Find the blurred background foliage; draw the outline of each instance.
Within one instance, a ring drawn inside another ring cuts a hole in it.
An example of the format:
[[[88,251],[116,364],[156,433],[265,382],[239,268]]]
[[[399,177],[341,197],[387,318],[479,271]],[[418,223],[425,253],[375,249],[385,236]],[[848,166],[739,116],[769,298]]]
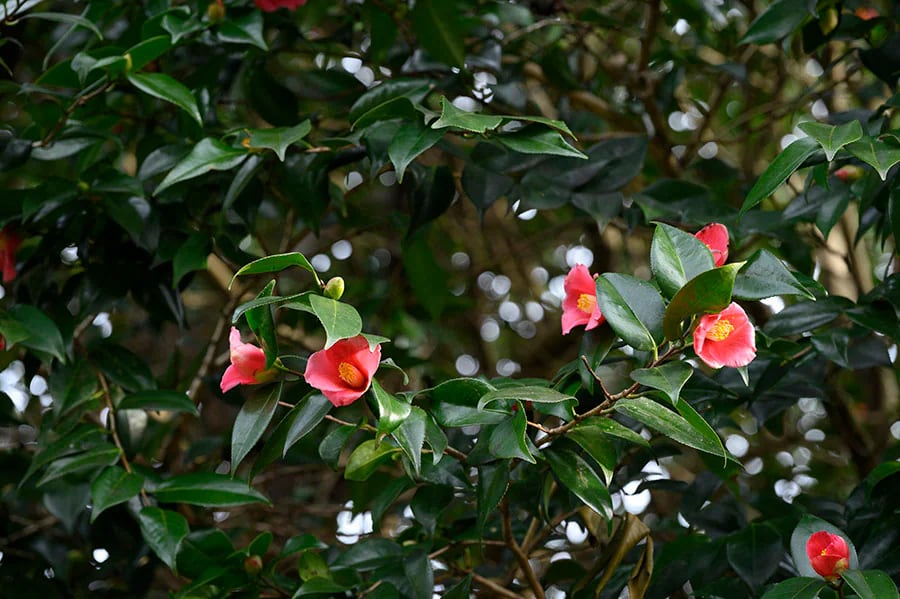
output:
[[[411,377],[382,372],[385,387],[418,391],[455,377],[550,379],[588,404],[597,397],[579,357],[609,346],[600,331],[559,335],[564,275],[575,264],[648,278],[652,220],[694,231],[713,220],[729,226],[733,263],[767,250],[790,265],[817,301],[790,294],[744,304],[758,328],[759,357],[749,368],[749,386],[735,370],[697,371],[681,394],[714,426],[742,468],[657,437],[651,447],[616,442],[611,490],[617,532],[572,497],[536,498],[547,483],[535,470],[516,470],[503,505],[548,596],[752,597],[795,572],[785,553],[794,524],[809,511],[843,528],[857,544],[862,566],[900,577],[900,528],[896,507],[900,399],[898,393],[900,180],[897,112],[900,35],[893,2],[777,0],[580,1],[310,0],[295,11],[262,12],[249,1],[206,2],[169,0],[66,2],[7,0],[0,4],[0,219],[5,237],[20,236],[15,279],[3,283],[0,394],[0,594],[27,592],[56,596],[292,595],[316,577],[370,596],[430,596],[432,585],[445,596],[534,594],[507,544],[446,544],[470,534],[472,511],[454,503],[446,481],[415,495],[384,469],[365,482],[347,481],[320,458],[323,440],[351,446],[363,437],[334,421],[318,427],[252,480],[272,504],[176,508],[192,531],[166,568],[147,542],[137,494],[91,518],[91,485],[101,470],[117,462],[155,482],[189,472],[228,474],[232,425],[248,391],[219,392],[231,314],[269,281],[265,275],[228,284],[238,267],[266,254],[303,251],[324,279],[341,275],[367,330],[393,339],[382,350]],[[828,157],[815,144],[779,177],[769,166],[813,122],[861,125],[856,142]],[[322,347],[324,337],[310,314],[278,311],[278,342],[302,357]],[[593,364],[611,392],[627,388],[639,358],[619,347]],[[176,403],[176,411],[112,409],[122,397],[152,390]],[[382,544],[352,552],[372,530],[407,543],[399,575],[386,566],[400,554]],[[289,271],[277,276],[281,296],[309,288],[309,273]],[[761,175],[770,182],[759,206],[739,213]],[[298,383],[285,387],[284,400],[295,404],[309,389]],[[509,117],[492,125],[464,115],[472,112]],[[527,117],[562,120],[575,136],[545,123]],[[366,419],[366,407],[355,405],[346,421]],[[226,572],[205,585],[210,563]],[[439,115],[453,126],[429,129]],[[189,408],[162,391],[190,398]]]

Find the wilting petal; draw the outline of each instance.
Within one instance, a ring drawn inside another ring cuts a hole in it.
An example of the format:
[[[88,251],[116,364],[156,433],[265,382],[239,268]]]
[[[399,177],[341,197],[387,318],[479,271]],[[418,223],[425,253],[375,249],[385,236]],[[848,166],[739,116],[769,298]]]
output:
[[[722,266],[727,260],[728,255],[729,235],[727,228],[723,225],[718,223],[711,223],[703,228],[695,234],[695,237],[704,243],[710,250],[713,255],[715,267]]]

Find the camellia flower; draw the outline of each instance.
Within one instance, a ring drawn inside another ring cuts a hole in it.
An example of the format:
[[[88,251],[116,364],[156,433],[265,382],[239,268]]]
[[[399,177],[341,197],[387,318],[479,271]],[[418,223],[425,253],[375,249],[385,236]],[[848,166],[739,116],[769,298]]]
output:
[[[820,575],[827,579],[836,579],[843,572],[849,568],[849,548],[847,542],[842,536],[824,531],[818,531],[810,536],[807,542],[806,549],[812,568]]]
[[[266,12],[273,12],[281,8],[286,8],[292,11],[305,4],[307,0],[254,0],[257,7]]]
[[[860,179],[863,174],[863,169],[855,165],[846,165],[836,170],[834,174],[837,178],[848,185]]]
[[[304,375],[308,384],[320,390],[327,399],[337,407],[349,405],[364,394],[371,385],[372,377],[381,360],[381,351],[380,344],[371,349],[368,340],[361,335],[352,338],[339,340],[329,348],[313,353],[309,358]]]
[[[232,326],[229,337],[230,347],[230,364],[223,375],[220,385],[222,392],[226,392],[240,384],[258,384],[268,382],[274,378],[275,370],[266,368],[266,358],[262,349],[252,344],[242,342],[240,332]]]
[[[2,268],[2,279],[3,283],[8,283],[12,281],[16,278],[16,254],[22,242],[21,237],[9,227],[5,227],[0,233],[0,268]]]
[[[584,265],[578,264],[569,271],[564,282],[565,297],[562,303],[563,312],[561,317],[562,333],[567,335],[575,326],[584,325],[586,330],[590,330],[602,324],[605,319],[597,305],[595,280]]]
[[[727,229],[724,225],[717,223],[711,223],[703,228],[695,234],[695,237],[704,243],[710,250],[714,259],[714,265],[717,267],[722,266],[726,262],[728,255],[729,234]]]
[[[869,7],[861,7],[856,9],[855,14],[857,17],[863,20],[869,20],[877,18],[881,15],[875,8]]]
[[[735,367],[747,366],[755,357],[756,352],[755,339],[755,330],[743,309],[737,303],[732,303],[719,314],[703,315],[693,334],[694,351],[708,365],[714,368],[719,368],[724,366]]]

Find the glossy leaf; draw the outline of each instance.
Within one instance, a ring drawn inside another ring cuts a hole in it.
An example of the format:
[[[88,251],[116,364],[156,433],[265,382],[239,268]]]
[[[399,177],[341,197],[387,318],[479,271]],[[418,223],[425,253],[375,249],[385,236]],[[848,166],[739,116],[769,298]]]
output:
[[[372,392],[378,411],[378,435],[388,434],[394,431],[410,414],[412,406],[408,403],[397,398],[385,390],[377,380],[373,379],[371,384]],[[421,432],[424,434],[424,427]]]
[[[368,90],[357,99],[351,107],[348,116],[353,129],[364,128],[379,121],[388,120],[403,117],[410,121],[422,119],[415,111],[414,105],[422,101],[429,91],[428,81],[423,79],[398,79],[385,82]]]
[[[798,125],[799,129],[806,133],[820,144],[825,152],[827,161],[833,160],[834,156],[841,148],[850,143],[857,141],[863,137],[863,130],[859,121],[854,120],[842,125],[835,126],[814,122],[805,122]]]
[[[421,468],[422,449],[425,441],[428,416],[425,411],[417,406],[411,406],[408,416],[393,430],[393,437],[409,459],[413,466],[414,473],[418,475]],[[379,427],[382,422],[379,418]],[[400,400],[394,400],[403,404]]]
[[[504,420],[508,414],[501,411],[488,409],[480,410],[476,406],[484,395],[494,390],[493,386],[481,380],[469,378],[461,378],[445,381],[430,391],[433,398],[432,413],[438,424],[447,427],[460,427],[474,425],[496,424]]]
[[[624,341],[636,349],[645,350],[654,350],[663,339],[663,320],[665,312],[665,305],[658,291],[650,284],[632,276],[613,273],[607,273],[600,276],[596,281],[597,301],[601,311],[612,328]]]
[[[805,514],[793,531],[790,542],[790,548],[795,567],[800,576],[821,579],[810,564],[806,549],[809,538],[816,532],[824,531],[841,536],[847,543],[849,550],[849,569],[858,569],[859,561],[855,546],[846,534],[834,525],[810,514]]]
[[[247,151],[242,149],[234,148],[218,140],[211,138],[204,138],[170,171],[155,190],[154,195],[158,194],[175,184],[195,178],[212,171],[220,171],[229,170],[239,165],[247,156]]]
[[[65,344],[61,333],[55,322],[34,306],[23,304],[18,304],[9,309],[9,315],[16,326],[16,330],[22,333],[27,333],[26,337],[19,336],[18,343],[30,349],[48,354],[62,362],[66,362],[66,355]],[[3,318],[0,322],[0,333],[5,333],[7,329],[9,320]]]
[[[369,439],[360,444],[349,456],[344,474],[345,479],[353,481],[365,481],[382,465],[392,460],[394,455],[402,450],[385,442],[379,444],[374,440]]]
[[[571,491],[589,507],[606,520],[610,521],[613,517],[611,496],[605,484],[584,458],[574,452],[550,447],[544,454],[554,474],[561,484]]]
[[[613,419],[604,417],[592,417],[582,421],[573,428],[572,431],[583,428],[596,428],[608,437],[620,439],[649,449],[650,445],[648,441],[638,433],[626,427]]]
[[[127,395],[117,406],[118,410],[138,409],[139,410],[156,411],[177,412],[188,413],[195,416],[200,416],[197,408],[185,392],[166,390],[144,390]]]
[[[609,438],[607,432],[600,422],[611,422],[605,418],[591,418],[575,426],[566,433],[566,438],[575,442],[594,460],[601,469],[607,484],[611,482],[618,459],[616,450]]]
[[[198,125],[202,125],[202,118],[195,98],[188,88],[170,76],[163,73],[128,73],[127,80],[138,89],[149,95],[175,105],[185,111]]]
[[[653,274],[661,289],[668,297],[672,297],[689,281],[698,275],[714,268],[714,260],[708,247],[693,235],[659,222],[654,232],[650,254],[650,264]]]
[[[312,309],[324,328],[326,333],[325,350],[340,340],[357,336],[362,331],[362,320],[355,308],[348,304],[336,301],[320,295],[310,295],[309,299]]]
[[[82,453],[58,459],[50,464],[42,477],[37,481],[36,486],[41,486],[65,476],[96,470],[115,464],[121,458],[121,451],[116,447],[109,444],[103,444]]]
[[[756,44],[761,45],[777,41],[791,34],[811,17],[806,0],[777,0],[770,5],[753,21],[740,41],[741,44]]]
[[[478,467],[478,473],[476,495],[478,511],[477,520],[478,530],[483,529],[485,523],[497,507],[506,493],[509,483],[509,463],[504,460],[484,465]]]
[[[508,134],[499,135],[496,139],[511,150],[525,154],[541,154],[588,159],[586,155],[568,143],[559,132],[536,124],[528,126]]]
[[[278,356],[278,341],[273,313],[270,305],[261,305],[245,311],[245,318],[251,330],[259,341],[266,357],[265,368],[272,368]],[[276,283],[273,279],[257,294],[257,299],[271,296]]]
[[[811,299],[816,299],[810,292],[786,267],[783,262],[767,250],[763,249],[756,252],[746,263],[735,278],[732,294],[734,298],[748,300],[756,300],[783,295],[801,295]]]
[[[520,459],[534,464],[536,461],[529,448],[526,435],[527,424],[523,409],[519,409],[494,427],[490,433],[489,450],[491,455],[498,458]]]
[[[421,120],[417,119],[406,123],[404,123],[393,138],[388,148],[388,154],[397,175],[398,182],[402,183],[407,168],[414,159],[432,147],[443,138],[444,131],[437,129],[433,129],[422,124]]]
[[[92,506],[91,519],[92,523],[102,512],[109,508],[129,500],[139,494],[143,486],[144,477],[138,474],[128,472],[124,469],[117,466],[112,466],[105,469],[93,482],[91,486],[91,500]]]
[[[771,194],[810,157],[819,151],[819,145],[817,141],[809,136],[794,141],[786,148],[772,161],[753,186],[747,196],[741,208],[741,214],[754,207]]]
[[[228,43],[245,44],[254,46],[264,51],[269,50],[263,34],[263,19],[262,12],[258,10],[253,10],[238,18],[227,18],[219,25],[218,34],[219,39]]]
[[[823,589],[827,586],[824,580],[820,578],[802,577],[794,577],[777,584],[766,592],[761,599],[815,599]]]
[[[731,303],[735,277],[744,264],[744,262],[728,264],[702,273],[693,278],[675,294],[665,311],[664,325],[666,337],[671,340],[676,340],[682,336],[682,322],[698,314],[713,314],[722,311]]]
[[[296,410],[296,414],[293,418],[292,423],[287,433],[281,455],[286,455],[290,448],[318,425],[333,406],[329,400],[323,395],[317,393],[311,395],[295,407],[292,411]]]
[[[486,131],[496,129],[504,121],[501,116],[469,112],[457,108],[445,97],[441,97],[442,111],[440,118],[431,125],[433,129],[440,129],[450,127],[454,127],[476,133],[485,133]]]
[[[255,503],[270,503],[266,497],[243,481],[237,480],[224,475],[209,473],[194,473],[175,476],[160,483],[152,490],[148,489],[160,503],[184,503],[212,507],[225,507]]]
[[[870,137],[865,137],[860,140],[847,145],[847,150],[856,157],[875,168],[879,175],[882,181],[886,180],[888,171],[896,164],[900,161],[900,146],[893,144],[881,139]]]
[[[683,444],[716,456],[725,457],[721,447],[721,441],[717,442],[697,430],[684,418],[679,414],[650,399],[643,397],[636,397],[619,401],[615,405],[615,410],[620,413],[636,420],[672,439]]]
[[[741,578],[753,589],[758,589],[776,572],[783,555],[783,548],[781,536],[775,529],[768,525],[753,523],[743,530],[731,536],[727,543],[727,560]]]
[[[187,536],[190,531],[187,520],[182,515],[172,511],[149,506],[143,508],[138,515],[139,522],[143,538],[158,557],[172,570],[176,571],[176,557],[180,543]]]
[[[493,402],[514,400],[525,401],[529,401],[535,403],[557,403],[574,400],[573,396],[565,394],[548,387],[529,385],[515,386],[507,386],[489,391],[482,396],[478,401],[477,409],[481,410],[486,406]]]
[[[242,267],[236,272],[229,285],[229,290],[236,277],[243,275],[248,275],[274,272],[278,272],[292,266],[299,266],[314,275],[317,283],[321,285],[317,272],[304,255],[298,252],[290,252],[292,253],[277,254],[264,257],[249,263]]]
[[[236,473],[238,467],[262,436],[274,415],[283,391],[283,382],[266,390],[254,392],[241,408],[235,419],[232,431],[231,442],[231,470],[232,474]]]
[[[864,571],[856,570],[848,570],[840,574],[846,584],[858,595],[859,599],[896,599],[898,596],[898,591],[896,585],[886,573],[879,570],[868,570]]]
[[[656,367],[633,370],[630,375],[633,380],[645,386],[662,391],[668,396],[673,406],[677,405],[681,390],[693,373],[693,368],[685,362],[677,361],[666,363]]]
[[[454,2],[450,0],[421,0],[416,2],[412,15],[412,25],[420,44],[439,60],[450,66],[464,67],[465,51],[464,43],[465,35],[461,19],[461,15]]]
[[[292,145],[298,142],[308,135],[312,128],[309,120],[306,120],[293,127],[286,127],[263,129],[252,129],[247,131],[249,134],[249,144],[251,148],[264,148],[271,149],[278,157],[280,161],[284,162],[287,148]]]

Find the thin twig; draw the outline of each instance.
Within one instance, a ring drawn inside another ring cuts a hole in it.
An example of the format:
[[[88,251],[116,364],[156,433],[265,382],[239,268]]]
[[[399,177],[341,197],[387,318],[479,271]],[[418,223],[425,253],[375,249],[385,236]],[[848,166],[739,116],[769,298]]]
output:
[[[503,597],[507,597],[513,599],[521,599],[521,596],[507,589],[493,581],[487,578],[482,576],[475,572],[471,572],[472,579],[498,595]]]
[[[101,387],[106,404],[109,411],[107,418],[109,428],[115,444],[119,450],[123,467],[130,475],[134,472],[126,456],[126,452],[118,434],[117,428],[115,408],[112,399],[108,384],[102,372],[97,369],[96,374]],[[148,506],[150,502],[146,492],[142,487],[140,493],[143,505]]]
[[[502,518],[504,538],[507,546],[513,553],[528,583],[537,599],[544,599],[545,596],[544,591],[531,566],[528,558],[514,538],[510,519],[508,501],[504,498],[500,506]]]

